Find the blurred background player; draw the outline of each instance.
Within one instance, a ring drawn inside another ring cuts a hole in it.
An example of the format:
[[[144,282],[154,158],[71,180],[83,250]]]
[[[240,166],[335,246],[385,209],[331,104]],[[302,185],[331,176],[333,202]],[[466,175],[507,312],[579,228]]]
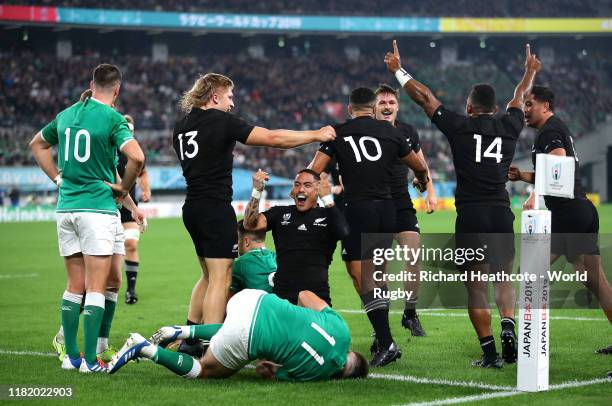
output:
[[[134,332],[110,364],[110,373],[116,372],[130,360],[139,357],[147,358],[181,376],[187,378],[213,379],[230,377],[252,360],[260,360],[255,371],[262,377],[275,380],[300,382],[356,378],[366,378],[368,371],[367,361],[360,354],[350,350],[351,341],[349,329],[344,319],[323,300],[310,291],[300,292],[297,306],[264,291],[246,289],[235,295],[228,303],[227,316],[223,324],[209,324],[193,326],[163,327],[156,332],[151,341]],[[200,360],[164,349],[157,345],[165,341],[188,337],[195,337],[211,341],[210,348]]]
[[[138,274],[140,261],[139,256],[138,247],[141,231],[140,225],[135,222],[129,209],[125,207],[120,207],[120,214],[125,236],[125,270],[127,285],[125,296],[125,304],[134,304],[139,300],[135,289]],[[140,186],[141,192],[139,197],[136,189],[136,185],[131,189],[129,194],[136,205],[138,205],[138,201],[147,202],[151,200],[151,191],[148,173],[145,165],[138,177],[137,183]],[[123,176],[127,162],[126,158],[122,154],[118,154],[119,158],[117,169],[119,176]],[[135,131],[135,125],[133,117],[125,113],[124,116],[133,135]]]
[[[332,305],[329,283],[329,269],[337,243],[348,235],[349,231],[345,217],[336,207],[332,196],[331,185],[325,174],[322,178],[310,169],[303,169],[296,175],[291,193],[295,205],[273,207],[263,213],[259,213],[259,196],[263,191],[268,174],[260,170],[253,175],[253,195],[246,208],[244,222],[247,229],[272,231],[277,254],[278,269],[275,275],[273,292],[282,298],[296,305],[300,291],[307,290],[311,291],[324,300],[328,305]],[[326,207],[317,207],[318,196]]]
[[[237,141],[246,145],[290,148],[314,142],[331,141],[335,136],[334,130],[329,126],[316,131],[271,130],[251,125],[229,113],[234,106],[233,83],[230,78],[216,73],[209,73],[198,78],[189,91],[185,92],[181,100],[181,108],[186,115],[175,124],[173,139],[173,147],[181,166],[188,187],[183,210],[183,222],[192,239],[203,274],[193,288],[189,309],[187,324],[218,323],[223,322],[231,278],[232,263],[237,253],[237,225],[236,214],[231,204],[233,192],[232,179],[233,151]],[[196,354],[201,354],[201,348],[197,340],[186,340],[179,346],[180,351]]]
[[[398,159],[393,165],[391,183],[391,193],[396,210],[396,222],[397,226],[395,239],[399,245],[407,246],[414,250],[420,246],[420,229],[414,206],[408,190],[408,169],[405,164]],[[376,98],[375,112],[377,120],[386,120],[399,130],[403,132],[409,143],[410,148],[427,164],[420,145],[418,132],[410,125],[397,120],[399,109],[399,96],[397,90],[386,84],[382,84],[375,90]],[[413,293],[410,299],[406,299],[404,311],[401,322],[403,327],[410,330],[412,336],[424,336],[425,332],[417,315],[416,308],[420,283],[419,275],[420,269],[420,262],[418,258],[414,265],[409,265],[414,261],[407,261],[405,271],[415,276],[413,281],[404,281],[404,290]],[[428,167],[428,174],[430,181],[427,186],[426,196],[427,214],[435,211],[437,203],[433,181]]]
[[[517,141],[524,124],[523,104],[525,96],[533,84],[533,80],[542,65],[535,55],[531,55],[529,45],[526,46],[525,74],[515,90],[513,99],[507,105],[506,113],[499,118],[494,117],[498,110],[493,87],[487,84],[478,84],[473,87],[466,104],[467,117],[448,110],[426,86],[416,80],[402,68],[397,43],[393,40],[393,52],[388,52],[385,57],[387,67],[414,102],[418,104],[450,143],[457,176],[457,184],[455,202],[457,213],[455,229],[457,246],[473,242],[474,236],[478,241],[475,245],[482,246],[487,244],[482,238],[490,239],[486,234],[494,234],[488,249],[490,256],[487,263],[469,267],[470,271],[483,272],[492,271],[511,272],[514,253],[513,223],[514,219],[506,187],[507,173],[513,158]],[[483,353],[482,359],[475,361],[472,365],[487,368],[501,368],[503,364],[496,350],[491,327],[491,311],[488,303],[488,283],[468,278],[468,313],[478,336]],[[494,284],[496,302],[500,311],[502,328],[501,338],[503,359],[509,363],[515,362],[517,355],[514,313],[516,300],[512,282],[498,282]]]
[[[106,289],[119,226],[115,196],[120,203],[133,185],[144,162],[144,154],[134,139],[125,119],[111,107],[118,96],[122,78],[119,69],[115,65],[101,64],[94,71],[91,83],[92,97],[78,102],[59,113],[55,119],[34,136],[30,146],[37,162],[46,175],[58,185],[57,222],[60,255],[64,257],[68,276],[68,285],[61,304],[62,323],[67,353],[62,362],[62,369],[77,369],[85,373],[106,371],[105,365],[97,357],[97,343],[105,311]],[[117,148],[128,157],[125,176],[120,186],[115,184],[116,175],[114,158]],[[77,344],[77,335],[81,304],[84,293],[84,358],[80,356]],[[58,145],[58,168],[54,162],[51,151],[52,145]]]
[[[375,119],[374,113],[376,97],[371,88],[359,87],[352,91],[349,98],[348,114],[352,118],[343,123],[335,126],[337,137],[335,141],[323,143],[309,167],[316,173],[322,172],[329,164],[332,158],[336,157],[344,188],[345,202],[344,214],[349,226],[349,235],[342,241],[349,272],[374,331],[379,345],[378,351],[374,353],[370,366],[378,367],[386,365],[401,357],[401,351],[394,341],[389,324],[389,299],[374,297],[376,285],[374,278],[373,249],[390,247],[396,228],[396,211],[393,203],[389,184],[393,162],[399,158],[414,171],[422,191],[426,190],[428,180],[426,164],[410,147],[404,134],[385,121]],[[370,241],[362,240],[362,234],[369,234]]]
[[[551,264],[564,255],[573,266],[575,271],[588,274],[585,285],[598,299],[607,318],[612,324],[612,289],[605,275],[598,245],[599,217],[596,207],[588,200],[581,183],[579,159],[575,149],[572,135],[564,121],[554,114],[555,104],[555,95],[550,88],[543,86],[533,86],[525,102],[524,110],[526,125],[538,129],[532,150],[532,162],[535,169],[536,156],[541,153],[575,158],[574,199],[550,196],[544,196],[546,207],[551,211]],[[533,184],[535,180],[535,172],[520,171],[517,167],[511,166],[508,175],[511,182],[520,180]],[[534,208],[534,194],[532,193],[524,205],[525,209],[530,210]],[[596,351],[603,354],[612,354],[612,345]]]
[[[277,267],[277,260],[275,252],[266,248],[265,241],[266,233],[265,229],[257,230],[247,230],[244,225],[244,220],[238,221],[238,251],[239,257],[234,261],[232,269],[232,282],[230,288],[230,295],[234,295],[244,289],[252,289],[263,290],[271,294],[274,286],[274,278]]]

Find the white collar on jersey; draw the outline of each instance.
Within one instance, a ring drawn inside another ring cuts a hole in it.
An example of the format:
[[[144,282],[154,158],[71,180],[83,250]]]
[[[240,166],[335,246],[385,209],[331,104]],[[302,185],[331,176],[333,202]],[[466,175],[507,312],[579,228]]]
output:
[[[97,102],[101,104],[106,104],[101,101],[93,97],[89,97],[91,98],[89,99]]]

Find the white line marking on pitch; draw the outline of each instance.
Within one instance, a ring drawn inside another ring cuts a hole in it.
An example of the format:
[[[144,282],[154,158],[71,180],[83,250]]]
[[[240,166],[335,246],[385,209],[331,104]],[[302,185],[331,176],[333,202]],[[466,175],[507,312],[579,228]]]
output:
[[[466,387],[495,390],[500,392],[486,393],[464,397],[450,398],[421,403],[412,403],[405,406],[430,405],[440,405],[453,404],[485,399],[501,397],[514,396],[527,393],[514,390],[509,386],[493,385],[470,381],[457,381],[441,379],[434,379],[417,377],[408,375],[378,374],[369,374],[369,378],[391,380],[427,384]],[[611,378],[600,378],[584,381],[570,381],[558,384],[549,385],[549,390],[558,390],[568,388],[580,387],[603,383],[612,382]],[[49,357],[57,357],[57,353],[48,352],[26,351],[17,351],[0,349],[0,355],[36,356]],[[251,364],[246,368],[255,368]]]
[[[407,375],[383,374],[373,373],[368,376],[369,378],[401,381],[427,384],[442,385],[465,387],[504,391],[513,390],[515,387],[507,386],[493,385],[471,381],[468,382],[464,381],[457,381],[441,379],[435,379],[425,378]]]
[[[515,390],[511,391],[487,393],[462,397],[456,397],[425,402],[417,402],[408,404],[404,406],[432,406],[456,404],[474,401],[479,401],[489,399],[506,397],[529,394],[535,394],[532,392],[522,392]],[[608,378],[600,378],[584,381],[570,381],[559,384],[554,384],[549,386],[549,391],[578,387],[588,386],[598,384],[612,382],[612,379]]]
[[[26,278],[37,277],[40,275],[36,273],[31,273],[29,274],[12,274],[6,275],[0,274],[0,279],[23,278]]]
[[[581,317],[559,316],[552,316],[551,319],[554,320],[560,320],[583,321],[608,321],[604,318],[588,317]],[[467,313],[440,313],[428,312],[427,309],[423,309],[418,312],[424,312],[426,316],[441,317],[468,317]],[[359,309],[338,309],[339,312],[353,314],[364,313],[364,311]],[[389,314],[403,314],[403,311],[390,311]],[[444,310],[442,309],[435,309],[438,310]]]
[[[1,350],[0,348],[0,355],[12,355],[33,356],[40,356],[57,357],[56,353],[47,352],[25,351],[21,351]]]

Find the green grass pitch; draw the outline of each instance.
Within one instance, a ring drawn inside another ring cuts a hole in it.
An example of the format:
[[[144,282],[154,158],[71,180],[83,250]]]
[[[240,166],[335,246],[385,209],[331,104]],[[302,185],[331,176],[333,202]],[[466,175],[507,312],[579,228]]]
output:
[[[500,404],[608,404],[612,398],[612,382],[602,379],[612,367],[612,356],[594,355],[594,349],[612,344],[611,328],[600,310],[553,310],[551,324],[550,380],[554,390],[536,394],[521,394],[513,391],[516,381],[516,365],[505,365],[502,370],[481,370],[470,367],[470,361],[478,357],[480,350],[465,310],[422,311],[421,319],[428,335],[423,338],[411,338],[400,326],[400,304],[396,304],[391,315],[392,330],[403,351],[402,359],[388,367],[373,371],[372,379],[356,382],[341,381],[307,384],[287,384],[262,381],[248,368],[226,381],[186,381],[149,362],[131,363],[115,375],[84,376],[72,371],[61,371],[57,358],[52,356],[51,340],[59,325],[59,301],[65,286],[65,272],[58,252],[54,223],[0,223],[0,270],[2,327],[0,331],[0,385],[74,387],[74,397],[81,404],[308,404],[405,404],[444,401],[448,404],[461,401]],[[122,302],[122,290],[111,336],[111,344],[119,348],[129,333],[136,331],[148,336],[160,326],[184,322],[191,289],[200,272],[192,245],[180,219],[150,220],[150,228],[141,240],[141,269],[138,281],[139,302],[131,307]],[[342,311],[351,329],[354,349],[367,354],[370,343],[370,328],[365,315],[357,311],[361,305],[337,252],[329,274],[335,308]],[[430,215],[419,215],[423,232],[452,232],[455,213],[441,212]],[[612,206],[600,206],[601,233],[612,233]],[[500,334],[499,318],[495,315],[493,324],[496,337]]]

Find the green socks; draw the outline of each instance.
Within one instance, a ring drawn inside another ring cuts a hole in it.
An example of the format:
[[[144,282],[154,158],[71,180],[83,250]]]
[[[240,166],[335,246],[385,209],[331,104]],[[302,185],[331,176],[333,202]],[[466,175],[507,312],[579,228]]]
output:
[[[186,326],[189,330],[189,338],[193,339],[197,339],[210,340],[219,330],[223,324],[204,324],[200,325],[196,325]]]
[[[112,323],[118,298],[118,293],[114,292],[106,291],[104,297],[105,295],[105,302],[104,313],[100,330],[99,337],[108,338],[110,333]]]
[[[197,378],[200,374],[201,370],[201,366],[198,360],[186,354],[170,351],[157,346],[157,350],[152,359],[155,363],[162,365],[176,374],[186,378]]]
[[[96,363],[97,349],[97,343],[104,315],[105,305],[105,297],[102,293],[94,292],[87,292],[85,299],[85,305],[83,314],[84,328],[84,359],[90,364]]]
[[[81,302],[82,302],[83,295],[72,293],[65,291],[61,303],[61,323],[63,328],[64,340],[66,347],[66,353],[73,359],[79,358],[80,354],[77,342],[77,335],[79,323]]]

